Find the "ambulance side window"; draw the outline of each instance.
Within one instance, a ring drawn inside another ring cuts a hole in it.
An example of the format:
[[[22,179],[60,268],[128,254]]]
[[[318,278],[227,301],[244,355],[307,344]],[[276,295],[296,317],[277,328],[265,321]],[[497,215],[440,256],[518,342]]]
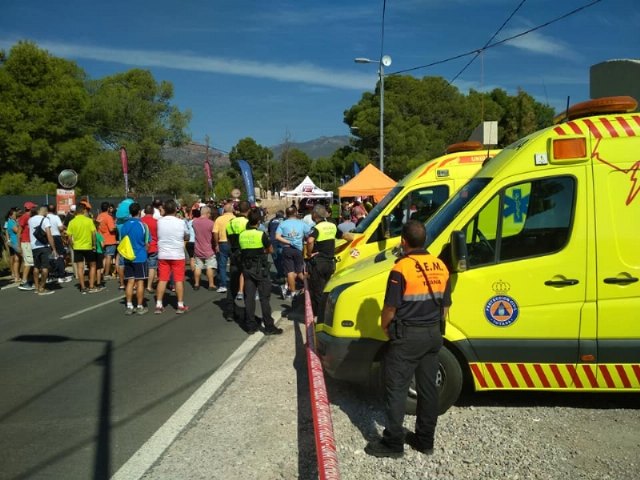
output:
[[[540,179],[511,186],[504,189],[491,200],[465,228],[469,258],[470,268],[507,261],[511,261],[554,253],[564,248],[570,236],[575,200],[575,178],[567,176]]]

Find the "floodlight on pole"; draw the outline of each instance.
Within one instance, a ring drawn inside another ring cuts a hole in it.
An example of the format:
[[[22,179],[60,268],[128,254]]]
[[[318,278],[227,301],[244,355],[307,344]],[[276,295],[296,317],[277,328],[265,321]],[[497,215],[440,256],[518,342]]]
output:
[[[380,142],[379,147],[380,151],[379,156],[380,160],[379,165],[381,171],[384,172],[384,67],[390,66],[392,61],[390,55],[383,55],[380,60],[374,60],[364,57],[358,57],[354,59],[354,63],[376,63],[380,66],[378,71],[380,82]]]

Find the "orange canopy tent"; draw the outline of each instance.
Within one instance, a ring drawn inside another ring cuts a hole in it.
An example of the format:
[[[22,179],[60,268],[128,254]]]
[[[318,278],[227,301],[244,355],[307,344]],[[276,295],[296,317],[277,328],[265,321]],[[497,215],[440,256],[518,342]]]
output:
[[[339,197],[346,197],[373,196],[376,202],[380,201],[397,183],[373,165],[369,163],[359,174],[339,188]]]

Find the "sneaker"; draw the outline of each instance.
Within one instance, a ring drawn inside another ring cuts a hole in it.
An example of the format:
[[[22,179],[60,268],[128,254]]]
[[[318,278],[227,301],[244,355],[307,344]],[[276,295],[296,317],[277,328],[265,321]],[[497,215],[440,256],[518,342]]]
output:
[[[194,285],[193,288],[194,291],[198,291],[200,288],[200,286],[198,285]]]
[[[125,286],[123,285],[121,285],[117,288],[122,291],[125,290]]]
[[[98,293],[102,291],[103,289],[103,287],[97,286],[99,287],[90,288],[88,291],[89,294]]]
[[[264,334],[265,335],[279,335],[283,333],[283,329],[274,326],[274,327],[267,329],[265,329]]]
[[[147,307],[139,307],[136,309],[136,313],[139,315],[143,315],[149,312]]]
[[[38,295],[44,296],[45,295],[49,295],[55,293],[53,290],[49,290],[43,289],[45,290],[37,291]]]
[[[34,285],[27,282],[22,282],[24,283],[20,283],[18,287],[19,290],[27,291],[31,291],[35,290],[35,286]]]
[[[134,313],[134,308],[132,307],[127,307],[125,311],[125,315],[133,315]]]
[[[73,276],[68,276],[64,277],[64,283],[68,283],[73,281]]]
[[[88,289],[86,287],[85,289],[81,289],[80,292],[80,293],[84,295],[88,293]]]
[[[221,286],[216,289],[217,294],[218,293],[225,293],[227,292],[227,288],[223,286]]]
[[[62,284],[65,283],[65,279],[63,278],[58,278],[57,281],[58,284]]]
[[[242,301],[244,300],[244,296],[242,292],[240,292],[236,295],[235,300],[238,301]]]
[[[407,432],[405,437],[405,441],[413,450],[417,451],[426,455],[432,455],[434,451],[433,446],[423,445],[419,440],[417,436],[414,432]]]
[[[280,286],[282,297],[282,299],[286,299],[287,297],[287,293],[288,289],[286,285],[282,285]]]
[[[404,452],[403,446],[397,447],[393,447],[388,445],[383,439],[372,442],[369,442],[366,446],[364,450],[366,454],[377,457],[395,458],[399,458],[403,456]]]
[[[156,306],[154,312],[154,314],[162,314],[165,310],[165,308],[161,306]]]
[[[178,306],[176,312],[176,314],[183,314],[188,312],[189,311],[189,307],[185,305],[183,306]]]
[[[217,291],[216,287],[214,286],[210,286],[212,287],[208,287],[208,291]]]

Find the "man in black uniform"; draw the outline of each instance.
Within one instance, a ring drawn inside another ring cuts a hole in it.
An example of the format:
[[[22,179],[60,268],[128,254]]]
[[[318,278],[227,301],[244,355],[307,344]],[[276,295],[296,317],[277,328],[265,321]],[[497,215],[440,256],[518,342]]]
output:
[[[275,326],[274,321],[271,315],[270,299],[271,283],[268,256],[273,250],[269,237],[266,233],[258,229],[262,217],[260,211],[252,208],[248,215],[248,222],[246,228],[239,236],[239,243],[241,254],[241,267],[244,278],[245,298],[245,328],[248,334],[253,334],[259,329],[255,319],[255,295],[257,290],[259,296],[262,313],[262,321],[265,335],[280,335],[284,330]]]
[[[313,207],[312,218],[315,223],[309,234],[307,243],[309,278],[309,288],[313,312],[316,317],[319,313],[319,309],[323,291],[326,284],[335,270],[335,239],[342,237],[342,232],[338,230],[335,224],[327,220],[328,213],[323,205],[317,205]]]
[[[438,393],[436,381],[439,366],[438,353],[443,343],[440,322],[446,315],[451,302],[449,274],[443,262],[425,250],[426,232],[423,224],[411,219],[402,228],[401,244],[404,254],[395,264],[389,275],[381,319],[382,328],[390,339],[384,358],[386,423],[382,439],[367,444],[364,451],[372,456],[397,458],[403,455],[405,438],[403,427],[406,400],[411,380],[415,373],[418,398],[415,431],[408,434],[406,440],[412,448],[428,455],[433,454],[433,444],[438,415]]]
[[[247,201],[241,201],[238,207],[239,211],[236,217],[232,218],[227,225],[226,230],[228,244],[230,249],[229,262],[229,284],[227,292],[227,300],[224,315],[227,321],[233,321],[235,314],[235,301],[237,296],[243,292],[242,275],[240,257],[239,234],[246,229],[247,221],[247,217],[251,207]]]

